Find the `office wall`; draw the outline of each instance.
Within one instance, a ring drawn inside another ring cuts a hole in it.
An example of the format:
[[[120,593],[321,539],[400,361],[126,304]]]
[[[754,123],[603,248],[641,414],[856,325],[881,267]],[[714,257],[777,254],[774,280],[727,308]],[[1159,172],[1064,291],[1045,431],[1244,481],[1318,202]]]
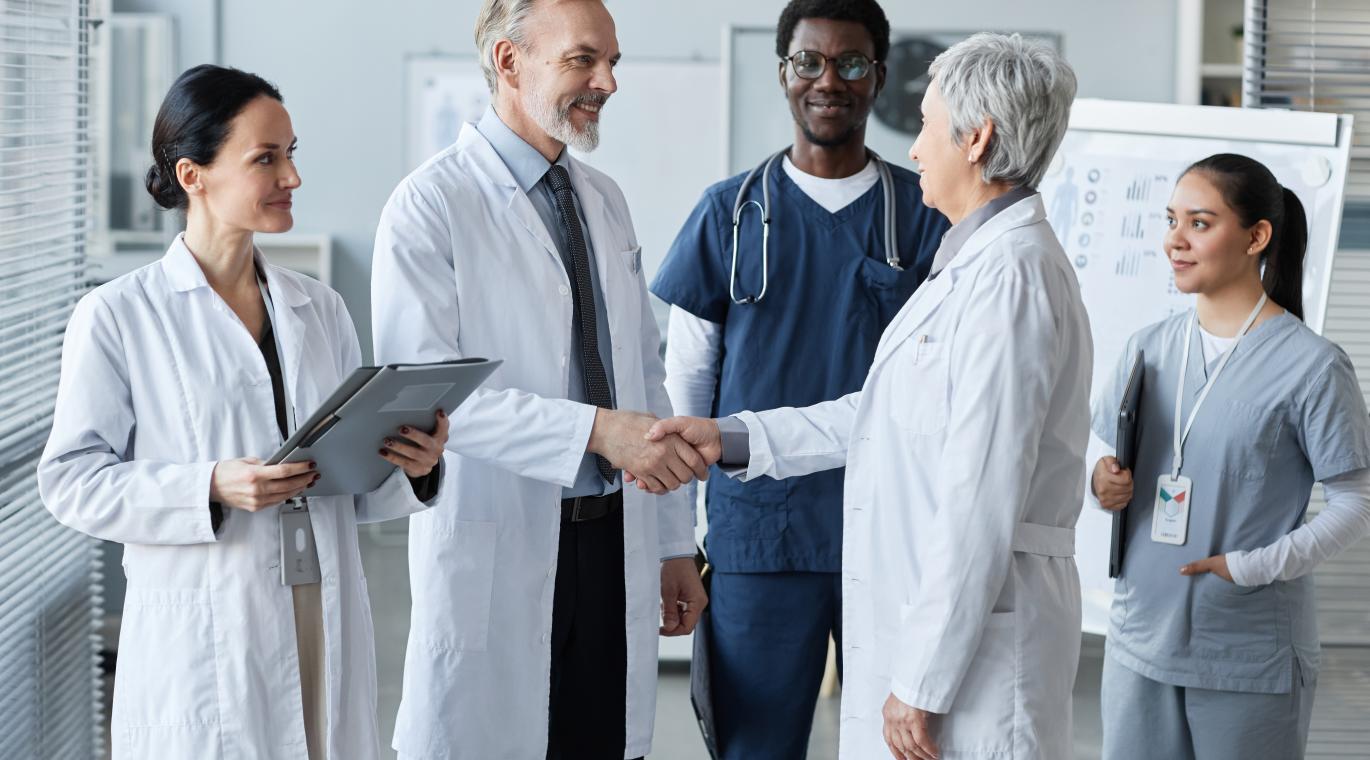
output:
[[[181,67],[217,60],[265,75],[281,86],[302,144],[297,158],[305,184],[296,199],[297,232],[326,233],[334,237],[334,284],[350,306],[365,350],[369,354],[369,273],[374,228],[386,197],[405,172],[404,57],[416,53],[473,54],[472,25],[480,0],[289,0],[114,0],[115,11],[165,11],[177,15]],[[998,0],[949,4],[932,0],[888,0],[885,5],[894,26],[907,29],[969,30],[986,27],[1056,31],[1062,35],[1065,53],[1078,70],[1081,96],[1156,101],[1171,101],[1174,87],[1176,0],[1140,1],[1042,0],[1032,3]],[[696,0],[687,4],[662,0],[610,0],[625,56],[719,58],[724,24],[773,25],[785,0]],[[714,119],[721,92],[680,92],[680,97],[697,101],[702,124]]]

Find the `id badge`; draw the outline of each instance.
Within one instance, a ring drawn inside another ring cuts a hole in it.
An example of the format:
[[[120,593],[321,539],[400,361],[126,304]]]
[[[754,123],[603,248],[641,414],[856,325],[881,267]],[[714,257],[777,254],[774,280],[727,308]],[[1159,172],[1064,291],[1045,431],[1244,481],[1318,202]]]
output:
[[[282,584],[290,586],[319,583],[321,579],[320,567],[307,507],[302,500],[293,500],[281,506],[279,512]]]
[[[1153,511],[1152,540],[1161,543],[1176,545],[1186,544],[1190,508],[1192,500],[1192,480],[1185,476],[1172,477],[1167,474],[1159,476]]]

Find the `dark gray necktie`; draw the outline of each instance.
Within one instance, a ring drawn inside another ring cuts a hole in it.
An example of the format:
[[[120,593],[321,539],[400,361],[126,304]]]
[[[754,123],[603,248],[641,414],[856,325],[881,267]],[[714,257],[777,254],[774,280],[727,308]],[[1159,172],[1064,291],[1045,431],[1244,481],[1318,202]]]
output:
[[[567,268],[573,295],[573,327],[578,329],[585,388],[590,403],[603,409],[613,409],[613,404],[606,372],[600,356],[595,302],[587,247],[574,202],[574,196],[569,174],[563,166],[553,164],[547,172],[546,178],[554,194],[558,212],[565,230],[569,249]],[[616,479],[617,471],[604,457],[596,455],[597,468],[602,477],[610,483]]]

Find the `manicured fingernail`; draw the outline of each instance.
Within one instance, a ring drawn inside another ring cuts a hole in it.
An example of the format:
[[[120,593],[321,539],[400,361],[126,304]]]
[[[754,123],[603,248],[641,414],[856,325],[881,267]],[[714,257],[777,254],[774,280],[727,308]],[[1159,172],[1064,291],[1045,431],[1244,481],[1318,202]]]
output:
[[[408,426],[402,426],[399,431],[403,434],[407,434],[411,431],[410,430]]]
[[[316,468],[316,463],[312,461],[310,462],[309,463],[309,469],[311,470],[315,470]]]
[[[386,447],[393,447],[395,443],[393,439],[386,439],[384,443]]]
[[[378,453],[383,456],[389,453],[388,451],[384,449],[379,449]]]
[[[437,416],[440,418],[445,418],[446,416],[445,412],[441,409],[437,410]]]

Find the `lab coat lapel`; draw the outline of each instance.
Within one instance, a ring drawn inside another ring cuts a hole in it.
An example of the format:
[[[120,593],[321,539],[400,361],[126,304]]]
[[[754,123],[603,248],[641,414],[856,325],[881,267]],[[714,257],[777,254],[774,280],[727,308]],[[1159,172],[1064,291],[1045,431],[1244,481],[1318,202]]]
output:
[[[271,297],[272,324],[281,348],[282,373],[293,408],[296,425],[302,423],[314,406],[313,400],[307,395],[308,389],[301,388],[300,373],[304,351],[305,323],[296,310],[310,303],[311,299],[304,291],[282,274],[279,268],[267,264],[261,253],[257,251],[255,255],[258,265],[266,273],[268,290]]]
[[[1021,227],[1041,221],[1045,218],[1040,196],[1033,195],[1002,211],[975,231],[962,248],[936,278],[923,282],[883,334],[872,367],[872,371],[890,357],[903,341],[932,317],[951,292],[957,280],[973,265],[980,260],[987,249],[1003,235]]]
[[[591,181],[580,162],[573,158],[570,162],[571,166],[570,174],[574,190],[589,229],[587,230],[588,242],[592,249],[599,283],[604,292],[606,307],[611,310],[618,299],[610,297],[608,291],[611,281],[607,268],[610,259],[620,253],[609,243],[613,239],[609,233],[609,221],[606,215],[606,206],[604,197]]]
[[[527,195],[518,185],[512,174],[488,141],[473,125],[468,123],[463,126],[460,142],[470,148],[470,153],[477,167],[492,183],[507,193],[507,211],[527,233],[553,260],[559,271],[565,271],[549,232]]]

